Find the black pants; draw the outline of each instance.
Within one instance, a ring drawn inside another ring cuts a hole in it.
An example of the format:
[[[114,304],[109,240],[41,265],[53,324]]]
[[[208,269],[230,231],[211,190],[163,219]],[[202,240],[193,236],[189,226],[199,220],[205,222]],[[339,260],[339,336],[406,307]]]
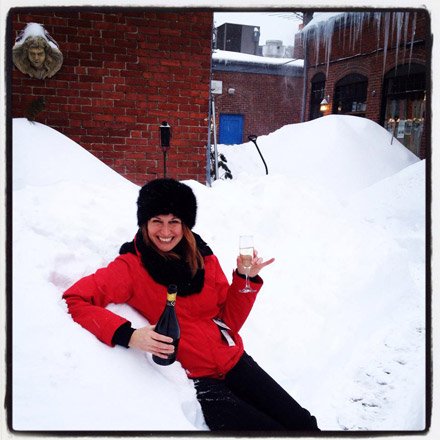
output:
[[[222,430],[273,431],[319,431],[315,417],[303,408],[248,355],[245,352],[235,367],[231,369],[223,380],[208,378],[199,378],[194,380],[198,401],[200,402],[206,423],[212,431]]]

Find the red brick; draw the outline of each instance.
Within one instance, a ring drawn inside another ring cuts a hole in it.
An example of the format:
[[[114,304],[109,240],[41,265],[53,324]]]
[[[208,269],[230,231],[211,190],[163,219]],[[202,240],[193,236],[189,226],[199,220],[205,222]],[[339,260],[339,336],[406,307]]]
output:
[[[47,96],[47,108],[41,115],[41,120],[73,139],[97,157],[136,183],[142,184],[149,178],[162,175],[162,154],[159,144],[159,126],[162,120],[168,120],[175,130],[173,136],[173,160],[176,164],[170,164],[170,170],[179,178],[178,160],[185,163],[185,175],[189,175],[188,168],[197,168],[196,161],[204,170],[205,160],[204,155],[197,155],[196,151],[203,151],[207,130],[208,89],[210,78],[210,40],[212,13],[197,11],[190,13],[125,10],[114,12],[77,11],[61,8],[54,12],[46,10],[38,13],[12,13],[14,36],[29,21],[45,23],[48,30],[59,42],[64,56],[63,68],[52,79],[42,81],[25,76],[13,67],[11,92],[13,97],[11,110],[14,117],[22,116],[24,109],[35,96]],[[194,80],[205,84],[203,94],[199,85],[193,85]],[[203,136],[199,136],[193,129],[203,127]],[[190,141],[195,146],[191,149],[183,147]],[[204,171],[197,177],[204,181]]]

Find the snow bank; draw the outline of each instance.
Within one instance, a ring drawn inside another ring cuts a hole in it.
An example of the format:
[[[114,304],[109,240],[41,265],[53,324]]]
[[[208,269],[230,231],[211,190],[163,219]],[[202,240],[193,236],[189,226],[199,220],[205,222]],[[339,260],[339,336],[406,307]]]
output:
[[[425,370],[424,271],[425,222],[424,201],[425,161],[420,161],[395,141],[391,146],[381,130],[367,120],[350,117],[326,117],[314,122],[284,127],[271,135],[257,139],[271,171],[267,177],[253,145],[228,147],[227,158],[235,177],[234,181],[216,181],[211,188],[188,180],[198,199],[199,212],[195,229],[214,249],[228,278],[233,271],[240,232],[253,233],[260,255],[277,259],[263,274],[266,283],[242,332],[248,352],[302,404],[316,415],[322,430],[419,430],[424,428],[424,374]],[[13,427],[18,430],[62,430],[186,431],[206,429],[193,387],[178,363],[166,368],[153,365],[149,355],[120,347],[108,348],[70,319],[60,295],[74,281],[113,260],[121,243],[132,238],[136,230],[136,200],[139,188],[116,174],[76,144],[48,127],[14,119],[13,138],[14,183],[13,202]],[[113,305],[111,309],[130,318],[136,327],[147,322],[127,306]]]
[[[308,122],[288,125],[267,136],[257,137],[257,143],[268,166],[269,174],[287,174],[301,180],[305,184],[318,190],[324,195],[330,194],[343,199],[364,188],[403,169],[419,160],[415,155],[396,140],[391,145],[391,135],[382,127],[369,119],[352,116],[331,115]],[[265,175],[265,168],[253,143],[249,142],[240,146],[220,145],[218,150],[224,153],[233,176],[246,171],[252,174]]]

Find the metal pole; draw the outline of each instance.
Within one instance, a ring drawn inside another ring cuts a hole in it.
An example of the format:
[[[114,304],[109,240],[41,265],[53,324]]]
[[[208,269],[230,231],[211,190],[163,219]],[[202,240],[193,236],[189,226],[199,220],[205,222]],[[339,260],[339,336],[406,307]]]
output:
[[[167,154],[165,150],[163,152],[163,161],[164,167],[163,176],[165,179],[166,175],[166,158]]]
[[[211,144],[212,122],[212,102],[213,98],[212,89],[212,80],[213,76],[212,63],[212,50],[218,48],[218,33],[213,20],[212,25],[212,39],[213,43],[211,46],[210,69],[210,81],[209,88],[210,92],[209,94],[208,117],[208,139],[207,146],[206,169],[206,182],[210,187],[212,183],[211,170]]]
[[[213,95],[212,98],[212,114],[213,126],[214,146],[214,158],[215,176],[215,180],[218,180],[219,176],[218,171],[218,156],[217,143],[216,126],[216,122],[215,103],[215,99]]]
[[[212,94],[210,94],[210,100],[208,108],[208,125],[207,148],[206,155],[207,153],[206,162],[206,181],[209,187],[210,185],[211,187],[211,130],[211,123],[212,119],[211,112],[212,105],[211,107]]]
[[[258,146],[256,141],[257,137],[258,136],[253,135],[249,135],[248,138],[249,140],[253,142],[256,147],[257,150],[262,160],[265,167],[266,175],[268,175],[268,168],[263,156]]]
[[[307,64],[308,60],[307,56],[308,48],[307,39],[304,35],[303,38],[305,38],[305,41],[303,45],[304,54],[303,71],[303,92],[301,110],[301,122],[305,121],[306,104],[307,98],[307,86],[308,82],[307,73]]]

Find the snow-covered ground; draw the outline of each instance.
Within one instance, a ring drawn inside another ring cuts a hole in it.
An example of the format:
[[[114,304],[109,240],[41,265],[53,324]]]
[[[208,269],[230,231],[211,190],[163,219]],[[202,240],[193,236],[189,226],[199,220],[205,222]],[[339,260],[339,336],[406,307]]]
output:
[[[208,242],[219,257],[227,276],[232,275],[240,232],[253,233],[260,256],[277,258],[274,264],[264,270],[265,285],[242,332],[247,351],[303,405],[315,415],[322,430],[414,431],[425,429],[425,164],[394,139],[391,145],[389,133],[371,121],[350,116],[329,116],[310,122],[286,126],[257,141],[269,167],[268,177],[253,143],[221,147],[235,179],[215,181],[211,187],[187,180],[198,198],[199,212],[195,230]],[[206,429],[192,385],[177,362],[169,367],[158,367],[147,355],[120,347],[109,348],[72,321],[60,296],[76,280],[113,260],[122,242],[132,239],[136,231],[136,200],[139,188],[117,174],[76,144],[47,126],[16,118],[13,129],[13,425],[16,430],[74,431],[78,430],[183,431]],[[147,322],[127,306],[113,305],[112,309],[130,318],[136,327]]]

